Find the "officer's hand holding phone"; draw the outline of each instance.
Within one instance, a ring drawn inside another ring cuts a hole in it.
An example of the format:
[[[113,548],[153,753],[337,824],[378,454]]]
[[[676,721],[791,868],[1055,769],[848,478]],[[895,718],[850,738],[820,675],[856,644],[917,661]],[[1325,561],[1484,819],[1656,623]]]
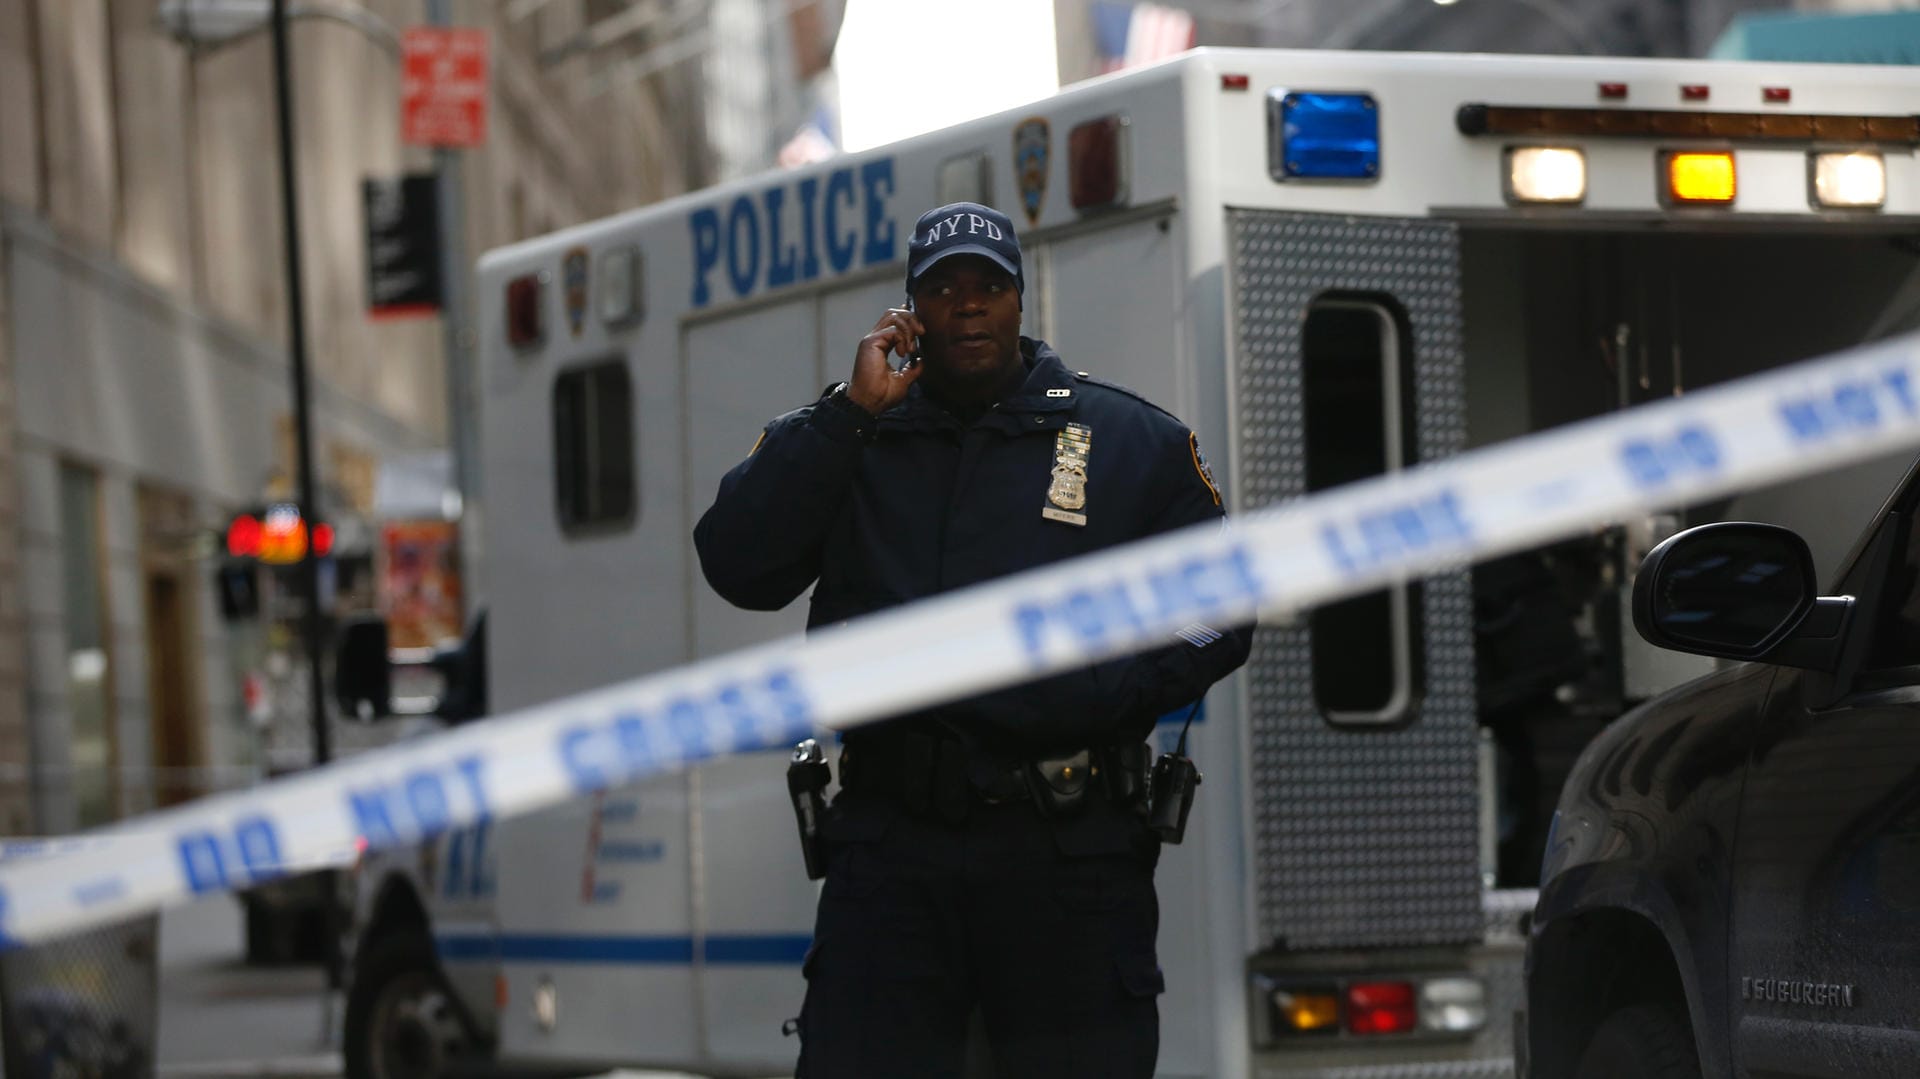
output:
[[[846,391],[851,401],[876,416],[904,400],[909,386],[920,377],[923,367],[918,358],[920,337],[926,329],[912,308],[892,308],[885,313],[857,348],[853,372]],[[891,369],[887,357],[889,352],[897,352],[905,362],[898,370]]]

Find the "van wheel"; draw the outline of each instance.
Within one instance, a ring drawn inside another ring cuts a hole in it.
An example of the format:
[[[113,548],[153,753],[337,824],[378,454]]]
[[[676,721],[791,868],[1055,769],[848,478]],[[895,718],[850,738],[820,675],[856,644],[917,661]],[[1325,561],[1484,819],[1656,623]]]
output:
[[[438,965],[431,943],[413,933],[379,937],[368,944],[356,963],[345,1014],[343,1055],[347,1079],[437,1079],[448,1074],[451,1064],[468,1050],[468,1039]]]
[[[1701,1072],[1689,1027],[1669,1009],[1660,1005],[1640,1004],[1615,1011],[1602,1022],[1580,1060],[1574,1079],[1619,1079],[1630,1076],[1639,1079],[1700,1079]]]

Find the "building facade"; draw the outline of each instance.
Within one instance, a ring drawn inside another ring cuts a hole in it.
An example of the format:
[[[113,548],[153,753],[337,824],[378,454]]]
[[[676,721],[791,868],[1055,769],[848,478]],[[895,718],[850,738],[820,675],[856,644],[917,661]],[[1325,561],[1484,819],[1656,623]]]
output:
[[[221,531],[236,512],[290,493],[293,472],[283,238],[270,41],[259,31],[214,48],[185,46],[162,30],[159,0],[0,0],[0,835],[52,833],[103,822],[261,774],[260,731],[280,702],[249,677],[262,672],[304,690],[284,629],[249,624],[222,575]],[[299,20],[291,30],[307,337],[314,389],[314,453],[326,512],[365,522],[381,462],[446,446],[449,406],[442,325],[435,316],[381,322],[368,317],[362,181],[430,169],[430,151],[401,145],[398,64],[389,42],[336,20]],[[455,24],[487,28],[491,45],[490,128],[484,147],[462,152],[466,262],[487,248],[701,186],[709,172],[697,65],[665,65],[634,78],[609,79],[606,72],[653,47],[665,28],[643,28],[604,47],[577,49],[585,34],[629,5],[588,0],[467,0],[453,5]],[[425,0],[366,0],[363,12],[396,29],[425,21]],[[368,540],[343,527],[342,547]]]

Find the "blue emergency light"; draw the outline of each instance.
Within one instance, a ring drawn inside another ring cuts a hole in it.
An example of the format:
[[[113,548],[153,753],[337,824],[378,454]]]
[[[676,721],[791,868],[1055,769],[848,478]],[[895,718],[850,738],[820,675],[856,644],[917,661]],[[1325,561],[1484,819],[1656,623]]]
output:
[[[1340,179],[1369,180],[1378,177],[1380,165],[1379,109],[1372,95],[1361,93],[1315,93],[1289,92],[1269,104],[1278,113],[1272,128],[1278,135],[1271,146],[1271,171],[1276,179]]]

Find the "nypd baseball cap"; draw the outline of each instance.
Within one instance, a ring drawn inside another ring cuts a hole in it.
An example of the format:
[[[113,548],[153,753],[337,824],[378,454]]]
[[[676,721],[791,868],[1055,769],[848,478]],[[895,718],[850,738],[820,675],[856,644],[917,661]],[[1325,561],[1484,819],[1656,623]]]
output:
[[[908,250],[907,292],[912,292],[918,279],[935,264],[951,256],[969,254],[988,258],[1015,278],[1017,290],[1024,295],[1024,281],[1021,250],[1011,222],[1005,215],[990,207],[970,202],[958,202],[930,210],[918,219]]]

